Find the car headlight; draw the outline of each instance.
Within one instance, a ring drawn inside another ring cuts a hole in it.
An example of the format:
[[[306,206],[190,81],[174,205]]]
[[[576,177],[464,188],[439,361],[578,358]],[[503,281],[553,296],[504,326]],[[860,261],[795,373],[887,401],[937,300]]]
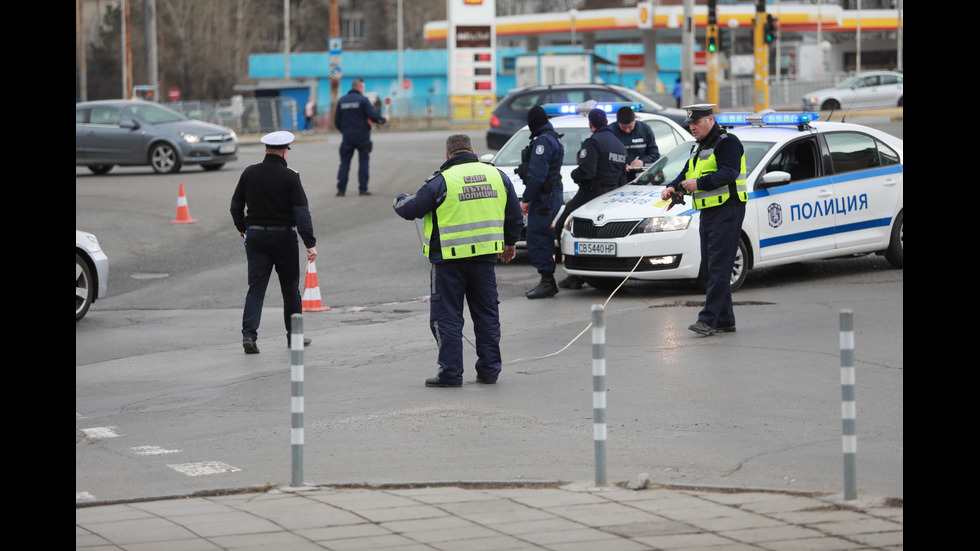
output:
[[[680,215],[676,216],[667,216],[646,218],[639,223],[630,234],[652,233],[659,232],[685,230],[688,228],[692,217],[689,215]]]
[[[182,133],[181,136],[183,140],[191,144],[199,143],[201,141],[201,137],[195,134],[186,133]]]

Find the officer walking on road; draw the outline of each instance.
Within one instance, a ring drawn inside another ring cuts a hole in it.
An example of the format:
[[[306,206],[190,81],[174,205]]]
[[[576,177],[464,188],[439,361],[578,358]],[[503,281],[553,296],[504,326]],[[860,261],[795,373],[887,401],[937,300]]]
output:
[[[691,194],[695,210],[700,210],[701,268],[706,287],[706,302],[699,314],[697,322],[689,326],[690,330],[706,336],[724,332],[735,332],[736,327],[731,292],[731,277],[738,249],[747,200],[746,169],[744,150],[740,140],[733,134],[728,133],[716,123],[713,113],[714,104],[686,105],[689,128],[697,143],[685,171],[678,175],[663,191],[662,198],[666,200],[674,190]]]
[[[358,172],[359,195],[371,195],[368,189],[370,154],[373,148],[370,121],[383,126],[388,119],[378,113],[364,94],[365,84],[362,79],[356,77],[349,92],[338,100],[334,118],[334,125],[342,134],[342,140],[339,151],[340,155],[340,164],[337,177],[337,196],[345,196],[353,153],[357,150],[359,167]]]
[[[561,207],[563,194],[560,170],[563,162],[564,148],[559,135],[554,129],[542,107],[534,106],[528,111],[527,120],[531,135],[530,145],[522,152],[522,162],[517,171],[525,186],[521,202],[522,211],[527,216],[526,239],[529,259],[540,275],[540,281],[536,287],[526,293],[527,299],[550,298],[559,292],[554,276],[555,268],[555,231],[551,226]]]
[[[243,172],[232,197],[230,209],[234,224],[243,239],[248,263],[248,291],[245,302],[242,325],[243,347],[246,354],[260,353],[257,344],[258,332],[266,290],[273,268],[277,271],[283,300],[284,319],[288,346],[291,341],[291,316],[302,311],[302,302],[299,287],[300,262],[296,236],[297,232],[307,248],[307,262],[313,262],[317,256],[316,243],[308,201],[298,173],[287,167],[286,156],[295,135],[289,132],[279,131],[262,136],[261,141],[266,147],[264,161],[247,167]],[[304,338],[304,345],[309,345],[312,339]]]
[[[498,257],[505,263],[513,259],[523,223],[518,197],[508,177],[493,166],[479,161],[468,135],[456,134],[448,138],[446,144],[446,162],[413,195],[401,194],[394,199],[393,207],[397,214],[407,220],[424,219],[424,239],[422,252],[430,260],[430,328],[438,346],[438,375],[425,381],[426,387],[461,387],[463,375],[463,357],[462,338],[464,300],[468,305],[474,328],[478,358],[475,366],[478,383],[495,384],[501,371],[500,330],[495,264]]]
[[[571,173],[572,180],[579,186],[575,195],[566,205],[555,225],[556,236],[560,240],[562,228],[568,216],[576,209],[591,200],[626,183],[626,148],[611,132],[605,112],[599,109],[592,109],[588,114],[590,130],[594,133],[582,142],[577,161],[578,165]],[[559,282],[559,288],[580,289],[584,283],[580,277],[571,275]]]
[[[617,125],[611,125],[612,132],[627,149],[627,168],[639,168],[651,164],[658,159],[660,155],[652,128],[646,122],[637,120],[632,107],[623,105],[617,112]]]

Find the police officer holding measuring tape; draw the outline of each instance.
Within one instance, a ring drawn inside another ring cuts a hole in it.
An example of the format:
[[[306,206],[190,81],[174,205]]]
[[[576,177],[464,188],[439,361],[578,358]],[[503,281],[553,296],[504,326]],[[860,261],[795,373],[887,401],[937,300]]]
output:
[[[728,133],[716,123],[713,113],[714,104],[687,105],[689,130],[698,142],[685,170],[663,190],[662,197],[666,201],[674,190],[690,194],[695,208],[700,212],[701,271],[706,287],[706,304],[699,314],[697,322],[689,326],[690,330],[706,336],[724,332],[735,332],[736,328],[730,284],[747,202],[746,166],[743,146],[737,136]]]

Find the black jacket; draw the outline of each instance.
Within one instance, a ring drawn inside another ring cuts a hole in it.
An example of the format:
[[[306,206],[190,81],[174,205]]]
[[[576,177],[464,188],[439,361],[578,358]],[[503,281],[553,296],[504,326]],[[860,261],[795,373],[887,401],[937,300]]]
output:
[[[605,192],[616,188],[626,183],[626,149],[623,145],[613,134],[608,125],[594,131],[592,135],[584,140],[578,155],[578,166],[571,172],[571,177],[580,187],[597,192]]]
[[[249,166],[243,171],[232,198],[230,210],[235,225],[239,232],[244,233],[250,225],[295,227],[307,248],[314,248],[316,243],[307,197],[298,173],[288,167],[286,161],[280,155],[266,154],[263,162]]]

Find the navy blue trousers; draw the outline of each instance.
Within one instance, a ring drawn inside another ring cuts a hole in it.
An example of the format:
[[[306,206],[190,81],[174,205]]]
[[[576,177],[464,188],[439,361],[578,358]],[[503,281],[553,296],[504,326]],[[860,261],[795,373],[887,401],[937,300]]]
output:
[[[296,233],[292,230],[266,230],[248,229],[246,236],[246,252],[248,263],[248,281],[249,289],[246,296],[242,325],[243,338],[257,339],[266,290],[273,270],[277,272],[284,305],[284,322],[288,341],[291,330],[291,315],[302,312],[302,300],[299,288],[299,251]]]
[[[340,164],[337,177],[337,187],[339,192],[345,192],[347,187],[352,159],[355,151],[358,153],[358,175],[359,191],[368,191],[370,150],[370,136],[361,138],[352,138],[344,137],[340,146]]]
[[[468,306],[474,329],[477,360],[475,368],[478,377],[487,382],[496,381],[501,370],[500,333],[498,302],[498,292],[495,277],[495,263],[482,259],[474,259],[431,264],[430,328],[438,346],[439,380],[452,384],[461,384],[463,377],[463,349],[462,332],[464,323],[463,312],[464,299]]]
[[[745,206],[742,202],[730,202],[723,205],[701,210],[700,217],[701,271],[706,283],[706,299],[705,306],[699,314],[698,319],[713,328],[735,326],[731,287],[730,283],[736,257],[742,224],[745,214]]]
[[[562,195],[561,191],[555,191],[547,195],[541,194],[539,198],[528,203],[526,238],[529,260],[539,273],[555,273],[555,229],[551,227],[561,205]]]

